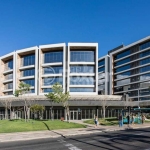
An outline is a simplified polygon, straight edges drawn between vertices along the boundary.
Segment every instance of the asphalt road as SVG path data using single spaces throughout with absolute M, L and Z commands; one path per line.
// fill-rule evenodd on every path
M 46 139 L 36 140 L 16 142 L 0 143 L 0 150 L 150 150 L 150 128 L 144 128 L 146 129 L 127 130 L 123 131 L 111 132 L 102 133 L 89 135 L 79 136 L 75 136 L 64 138 L 65 137 L 54 139 Z

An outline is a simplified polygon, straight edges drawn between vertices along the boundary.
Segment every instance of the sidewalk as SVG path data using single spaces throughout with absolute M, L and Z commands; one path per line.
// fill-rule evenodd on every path
M 131 126 L 130 127 L 130 128 L 126 125 L 120 128 L 117 126 L 103 126 L 99 125 L 99 126 L 95 128 L 95 126 L 90 124 L 86 124 L 82 122 L 84 121 L 70 121 L 77 123 L 87 125 L 87 128 L 69 129 L 54 130 L 50 131 L 42 131 L 26 132 L 8 133 L 1 133 L 0 136 L 0 143 L 3 142 L 19 141 L 28 140 L 38 139 L 49 138 L 55 138 L 71 136 L 80 135 L 91 134 L 103 132 L 107 132 L 114 131 L 123 130 L 132 129 L 145 128 L 150 127 L 150 123 L 145 123 L 144 125 L 138 124 Z

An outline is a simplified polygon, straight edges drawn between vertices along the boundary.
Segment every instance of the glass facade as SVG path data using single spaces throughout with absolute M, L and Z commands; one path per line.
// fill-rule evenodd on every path
M 44 88 L 43 91 L 43 93 L 46 93 L 53 92 L 51 88 Z
M 114 85 L 117 86 L 118 86 L 130 83 L 130 78 L 128 79 L 126 79 L 114 82 Z
M 23 56 L 22 59 L 22 66 L 24 66 L 35 65 L 35 54 L 31 54 L 29 55 Z
M 125 50 L 127 51 L 124 51 L 116 55 L 114 58 L 116 60 L 129 55 L 131 54 L 131 51 L 129 50 Z
M 98 66 L 99 66 L 105 65 L 105 59 L 98 61 Z
M 130 57 L 127 58 L 114 63 L 115 66 L 117 66 L 130 62 Z
M 144 72 L 150 71 L 150 65 L 140 68 L 139 72 L 141 73 Z
M 99 69 L 98 67 L 98 72 L 105 72 L 105 67 L 100 67 Z
M 95 92 L 95 88 L 87 88 L 83 87 L 85 88 L 70 88 L 70 92 Z
M 147 59 L 140 60 L 140 65 L 144 65 L 145 64 L 150 63 L 150 58 L 145 58 Z
M 13 74 L 11 73 L 6 75 L 5 76 L 5 80 L 8 80 L 13 79 Z
M 143 90 L 139 90 L 139 94 L 140 96 L 145 95 L 150 95 L 150 89 L 141 89 Z
M 72 51 L 71 49 L 70 54 L 70 62 L 95 62 L 95 51 L 91 51 L 93 50 L 90 51 L 91 50 L 88 51 L 81 51 L 83 50 L 76 51 Z
M 131 64 L 127 65 L 114 69 L 114 71 L 115 73 L 120 72 L 125 70 L 130 69 L 130 65 Z
M 150 100 L 150 96 L 146 97 L 140 97 L 139 100 L 141 101 L 146 100 Z
M 150 47 L 150 41 L 145 43 L 141 45 L 140 46 L 140 50 L 146 49 L 146 48 Z
M 46 77 L 48 78 L 43 78 L 43 86 L 47 86 L 52 85 L 56 83 L 61 83 L 59 84 L 63 85 L 63 78 L 61 77 Z
M 95 80 L 94 77 L 70 77 L 70 85 L 94 85 L 95 84 Z
M 61 66 L 54 66 L 50 67 L 47 67 L 43 68 L 43 74 L 59 74 L 63 73 L 63 67 Z
M 5 95 L 13 95 L 13 94 L 12 90 L 11 92 L 7 92 L 3 94 Z
M 5 70 L 9 70 L 13 69 L 13 60 L 10 60 L 6 62 L 5 65 Z
M 113 77 L 116 79 L 120 79 L 128 77 L 130 77 L 131 73 L 130 71 L 126 72 L 123 73 L 119 74 L 118 74 Z
M 26 83 L 24 84 L 29 84 L 31 86 L 35 86 L 35 80 L 33 79 L 26 79 L 28 80 L 24 80 L 20 81 Z
M 35 74 L 35 69 L 27 69 L 22 71 L 22 75 L 23 77 L 30 76 L 34 76 Z
M 93 66 L 70 66 L 70 73 L 94 73 L 95 71 L 95 67 Z
M 13 89 L 13 83 L 12 82 L 10 83 L 5 84 L 5 90 L 9 89 Z
M 150 55 L 150 50 L 146 50 L 148 51 L 145 51 L 139 54 L 140 58 Z
M 44 55 L 44 63 L 50 63 L 59 62 L 63 62 L 63 51 L 52 51 L 48 52 L 45 52 Z

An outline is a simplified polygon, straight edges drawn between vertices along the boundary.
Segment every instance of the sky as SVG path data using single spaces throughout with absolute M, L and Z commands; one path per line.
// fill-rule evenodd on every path
M 150 35 L 150 0 L 1 0 L 0 3 L 0 56 L 2 56 L 13 51 L 34 46 L 49 44 L 75 42 L 98 42 L 99 46 L 99 57 L 106 55 L 108 51 L 122 44 L 127 45 L 143 38 Z

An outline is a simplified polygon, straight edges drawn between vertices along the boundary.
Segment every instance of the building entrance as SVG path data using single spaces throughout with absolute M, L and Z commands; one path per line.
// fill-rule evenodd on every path
M 77 120 L 81 118 L 78 116 L 78 111 L 72 110 L 74 111 L 70 111 L 70 119 L 73 120 Z

